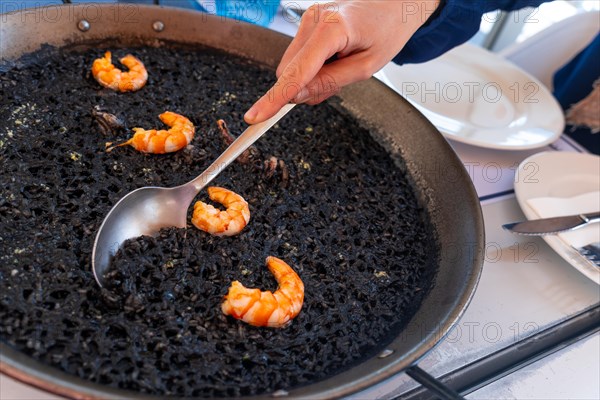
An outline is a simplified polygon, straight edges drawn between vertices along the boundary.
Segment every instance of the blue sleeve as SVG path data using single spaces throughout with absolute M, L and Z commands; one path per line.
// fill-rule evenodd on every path
M 576 56 L 559 70 L 555 74 L 553 78 L 554 91 L 554 95 L 561 105 L 563 109 L 567 110 L 574 104 L 582 100 L 592 92 L 594 86 L 594 82 L 600 79 L 600 32 L 586 48 L 585 48 Z
M 600 32 L 587 47 L 583 49 L 580 53 L 558 71 L 555 73 L 553 81 L 554 87 L 554 95 L 564 110 L 568 110 L 571 106 L 587 97 L 593 91 L 595 83 L 600 81 Z M 589 127 L 568 125 L 565 133 L 592 153 L 600 155 L 600 140 L 598 133 L 593 133 Z
M 483 14 L 496 10 L 510 11 L 528 7 L 536 7 L 547 0 L 442 0 L 437 10 L 432 17 L 413 36 L 398 55 L 392 60 L 399 64 L 424 62 L 437 57 L 449 50 L 467 41 L 478 32 Z

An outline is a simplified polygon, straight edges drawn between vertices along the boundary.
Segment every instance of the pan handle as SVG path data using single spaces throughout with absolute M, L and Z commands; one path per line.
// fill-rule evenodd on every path
M 425 387 L 430 391 L 442 399 L 465 400 L 461 395 L 432 376 L 416 365 L 413 365 L 405 371 L 410 377 Z

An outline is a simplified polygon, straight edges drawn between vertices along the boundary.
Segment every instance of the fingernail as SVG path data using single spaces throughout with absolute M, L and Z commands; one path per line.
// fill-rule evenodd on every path
M 310 98 L 310 93 L 309 91 L 306 87 L 302 89 L 301 90 L 296 96 L 293 101 L 295 103 L 302 103 L 306 101 Z
M 253 122 L 256 118 L 258 114 L 258 112 L 253 108 L 251 108 L 245 113 L 244 117 L 245 121 L 250 123 Z

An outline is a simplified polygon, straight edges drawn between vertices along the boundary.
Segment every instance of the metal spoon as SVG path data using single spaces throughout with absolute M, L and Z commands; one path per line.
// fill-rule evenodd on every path
M 104 275 L 109 265 L 110 256 L 115 254 L 122 243 L 127 239 L 144 235 L 151 235 L 156 233 L 163 227 L 174 227 L 185 228 L 187 221 L 187 211 L 195 196 L 222 171 L 294 107 L 296 104 L 287 104 L 273 117 L 263 122 L 250 126 L 199 176 L 187 183 L 173 188 L 145 187 L 134 190 L 121 199 L 109 212 L 101 225 L 95 240 L 92 253 L 92 269 L 96 280 L 102 288 L 104 281 Z

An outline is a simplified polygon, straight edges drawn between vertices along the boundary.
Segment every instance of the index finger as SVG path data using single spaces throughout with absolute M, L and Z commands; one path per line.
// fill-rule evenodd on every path
M 282 106 L 288 103 L 297 96 L 314 77 L 319 71 L 327 59 L 336 53 L 341 49 L 339 38 L 326 38 L 314 33 L 283 70 L 277 81 L 247 112 L 244 117 L 246 121 L 251 124 L 264 121 L 278 112 Z

